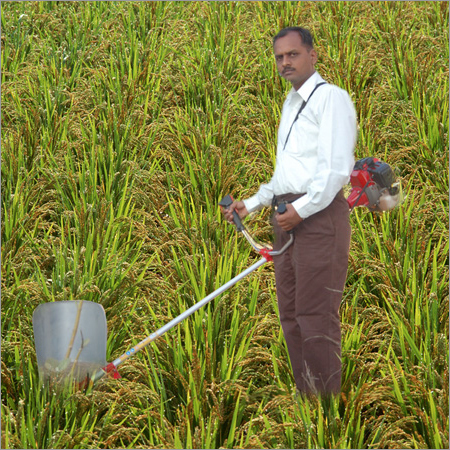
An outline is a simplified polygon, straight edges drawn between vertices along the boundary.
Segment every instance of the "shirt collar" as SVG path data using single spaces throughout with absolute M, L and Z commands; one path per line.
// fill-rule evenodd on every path
M 314 72 L 304 83 L 297 91 L 293 87 L 291 91 L 292 94 L 296 93 L 306 102 L 317 84 L 325 80 L 317 73 L 319 72 Z

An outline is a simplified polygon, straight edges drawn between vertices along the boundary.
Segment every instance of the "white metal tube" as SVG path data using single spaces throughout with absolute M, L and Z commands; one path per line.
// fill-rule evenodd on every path
M 264 264 L 267 260 L 265 256 L 244 271 L 220 287 L 197 303 L 181 314 L 156 331 L 137 344 L 111 363 L 117 368 L 123 362 L 146 346 L 160 336 L 191 315 L 196 311 L 204 306 L 216 297 L 231 287 L 243 278 Z M 95 383 L 107 373 L 101 368 L 91 379 Z

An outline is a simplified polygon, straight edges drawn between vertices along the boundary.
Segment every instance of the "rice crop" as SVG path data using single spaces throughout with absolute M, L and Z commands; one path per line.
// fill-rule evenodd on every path
M 449 444 L 449 302 L 448 245 L 449 2 L 7 2 L 1 2 L 1 305 L 2 335 L 1 394 L 2 448 L 446 448 Z M 266 264 L 120 366 L 121 380 L 103 378 L 96 386 L 80 390 L 70 386 L 57 387 L 40 383 L 34 345 L 32 313 L 43 302 L 81 299 L 100 303 L 106 311 L 108 328 L 107 361 L 115 358 L 260 259 L 231 225 L 223 221 L 218 204 L 223 196 L 246 197 L 272 175 L 276 149 L 276 134 L 282 103 L 290 87 L 277 74 L 270 39 L 281 27 L 298 24 L 312 29 L 319 58 L 317 69 L 326 80 L 347 90 L 355 103 L 359 126 L 356 159 L 374 156 L 391 164 L 403 186 L 403 205 L 383 215 L 357 209 L 350 215 L 353 229 L 348 277 L 341 308 L 343 380 L 341 395 L 331 398 L 297 396 L 287 351 L 279 324 L 272 264 Z M 270 211 L 265 210 L 245 220 L 250 231 L 262 242 L 271 242 Z

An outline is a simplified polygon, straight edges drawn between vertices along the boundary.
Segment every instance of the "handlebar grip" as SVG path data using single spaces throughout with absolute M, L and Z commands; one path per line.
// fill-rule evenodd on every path
M 280 214 L 284 214 L 287 210 L 286 203 L 280 203 L 277 207 L 276 212 Z M 288 231 L 289 234 L 293 234 L 294 230 L 292 229 Z
M 235 224 L 238 231 L 242 231 L 246 228 L 243 225 L 241 220 L 237 212 L 234 209 L 233 214 L 233 220 Z M 228 209 L 231 204 L 233 203 L 233 199 L 231 195 L 226 195 L 219 203 L 219 205 L 225 209 Z

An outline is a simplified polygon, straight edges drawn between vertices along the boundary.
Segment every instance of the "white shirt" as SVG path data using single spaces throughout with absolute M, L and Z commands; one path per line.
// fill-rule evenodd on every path
M 271 205 L 273 196 L 289 193 L 306 194 L 292 203 L 300 217 L 304 219 L 328 206 L 342 187 L 349 182 L 349 177 L 354 166 L 354 149 L 356 142 L 357 130 L 356 111 L 348 93 L 335 85 L 325 84 L 317 88 L 294 124 L 286 145 L 285 142 L 294 119 L 302 103 L 308 99 L 317 84 L 324 81 L 316 71 L 301 87 L 297 92 L 293 87 L 284 103 L 278 133 L 277 155 L 274 173 L 269 183 L 261 185 L 257 193 L 244 201 L 247 211 L 251 212 Z

